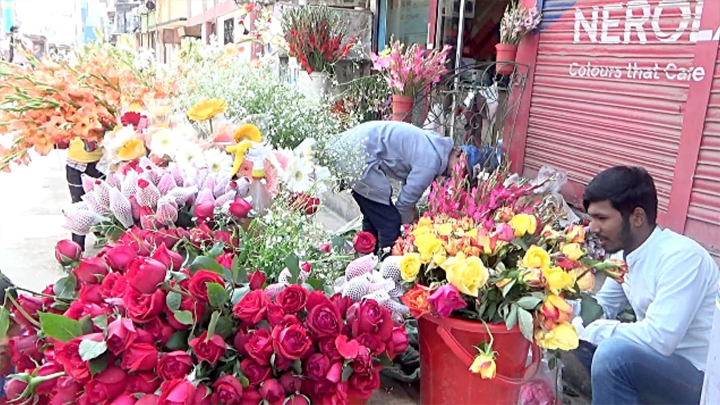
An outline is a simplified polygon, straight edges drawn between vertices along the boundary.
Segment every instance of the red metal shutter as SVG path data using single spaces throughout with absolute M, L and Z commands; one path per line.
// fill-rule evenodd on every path
M 540 34 L 531 98 L 523 170 L 529 176 L 545 165 L 550 165 L 567 171 L 571 183 L 567 197 L 573 203 L 579 204 L 583 187 L 600 171 L 616 165 L 637 165 L 645 167 L 655 179 L 660 201 L 660 220 L 662 224 L 667 211 L 683 121 L 683 109 L 688 97 L 689 81 L 668 79 L 664 70 L 670 65 L 669 75 L 677 75 L 681 72 L 672 66 L 687 68 L 693 65 L 694 44 L 690 42 L 690 28 L 676 42 L 660 42 L 650 28 L 650 23 L 646 24 L 647 43 L 639 44 L 637 30 L 631 30 L 630 43 L 624 43 L 626 2 L 608 11 L 608 17 L 619 20 L 618 26 L 606 30 L 606 36 L 620 37 L 620 44 L 601 43 L 604 7 L 620 4 L 617 0 L 545 0 L 543 29 Z M 598 17 L 596 41 L 592 41 L 580 25 L 579 41 L 575 42 L 576 8 L 591 22 L 594 11 Z M 663 10 L 660 27 L 669 32 L 680 25 L 682 17 L 677 7 Z M 629 77 L 628 65 L 653 69 L 658 66 L 646 79 Z M 651 1 L 652 7 L 656 7 L 659 2 Z
M 712 250 L 716 251 L 720 250 L 720 60 L 716 65 L 708 107 L 696 171 L 694 176 L 686 224 L 685 233 Z

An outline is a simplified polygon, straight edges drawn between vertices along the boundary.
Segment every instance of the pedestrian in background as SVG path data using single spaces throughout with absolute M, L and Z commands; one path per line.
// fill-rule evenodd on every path
M 82 197 L 85 193 L 82 184 L 82 173 L 94 178 L 104 178 L 104 174 L 98 168 L 98 164 L 103 156 L 103 148 L 98 146 L 97 142 L 91 142 L 85 141 L 79 138 L 75 138 L 69 143 L 66 167 L 66 176 L 71 196 L 72 202 L 75 203 L 82 201 Z M 85 247 L 85 235 L 72 234 L 72 240 L 77 243 L 84 249 Z

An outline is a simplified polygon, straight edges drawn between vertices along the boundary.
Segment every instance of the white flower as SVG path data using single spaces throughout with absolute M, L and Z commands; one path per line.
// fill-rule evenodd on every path
M 192 142 L 184 142 L 179 145 L 175 159 L 178 165 L 183 168 L 190 167 L 202 167 L 205 163 L 204 157 L 201 149 L 199 145 Z
M 230 175 L 233 165 L 233 157 L 229 154 L 219 149 L 215 148 L 212 148 L 205 151 L 204 156 L 207 166 L 211 173 L 226 175 Z
M 162 129 L 162 130 L 155 132 L 152 136 L 150 147 L 152 154 L 161 157 L 167 156 L 174 157 L 178 150 L 179 143 L 176 134 L 167 129 Z
M 121 129 L 111 136 L 106 136 L 103 141 L 103 146 L 107 154 L 108 160 L 114 163 L 120 161 L 118 154 L 122 147 L 136 136 L 136 132 L 132 126 L 128 126 Z
M 306 159 L 294 157 L 289 161 L 282 180 L 290 192 L 300 193 L 309 191 L 313 184 L 311 177 L 310 177 L 313 171 L 313 167 Z

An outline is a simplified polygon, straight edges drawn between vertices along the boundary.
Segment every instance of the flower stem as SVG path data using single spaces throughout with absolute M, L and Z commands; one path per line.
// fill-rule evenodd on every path
M 31 317 L 25 310 L 25 309 L 21 307 L 15 298 L 11 295 L 7 295 L 7 296 L 13 304 L 26 319 L 32 324 L 36 327 L 40 329 L 41 327 L 40 323 Z

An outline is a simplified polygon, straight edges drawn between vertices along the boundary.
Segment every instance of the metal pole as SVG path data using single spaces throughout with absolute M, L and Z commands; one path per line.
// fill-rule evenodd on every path
M 456 43 L 456 57 L 454 73 L 455 75 L 451 113 L 451 122 L 450 135 L 453 140 L 455 139 L 455 132 L 456 114 L 458 98 L 457 96 L 459 89 L 459 76 L 458 72 L 461 64 L 463 43 L 465 11 L 466 0 L 460 0 L 458 35 Z

